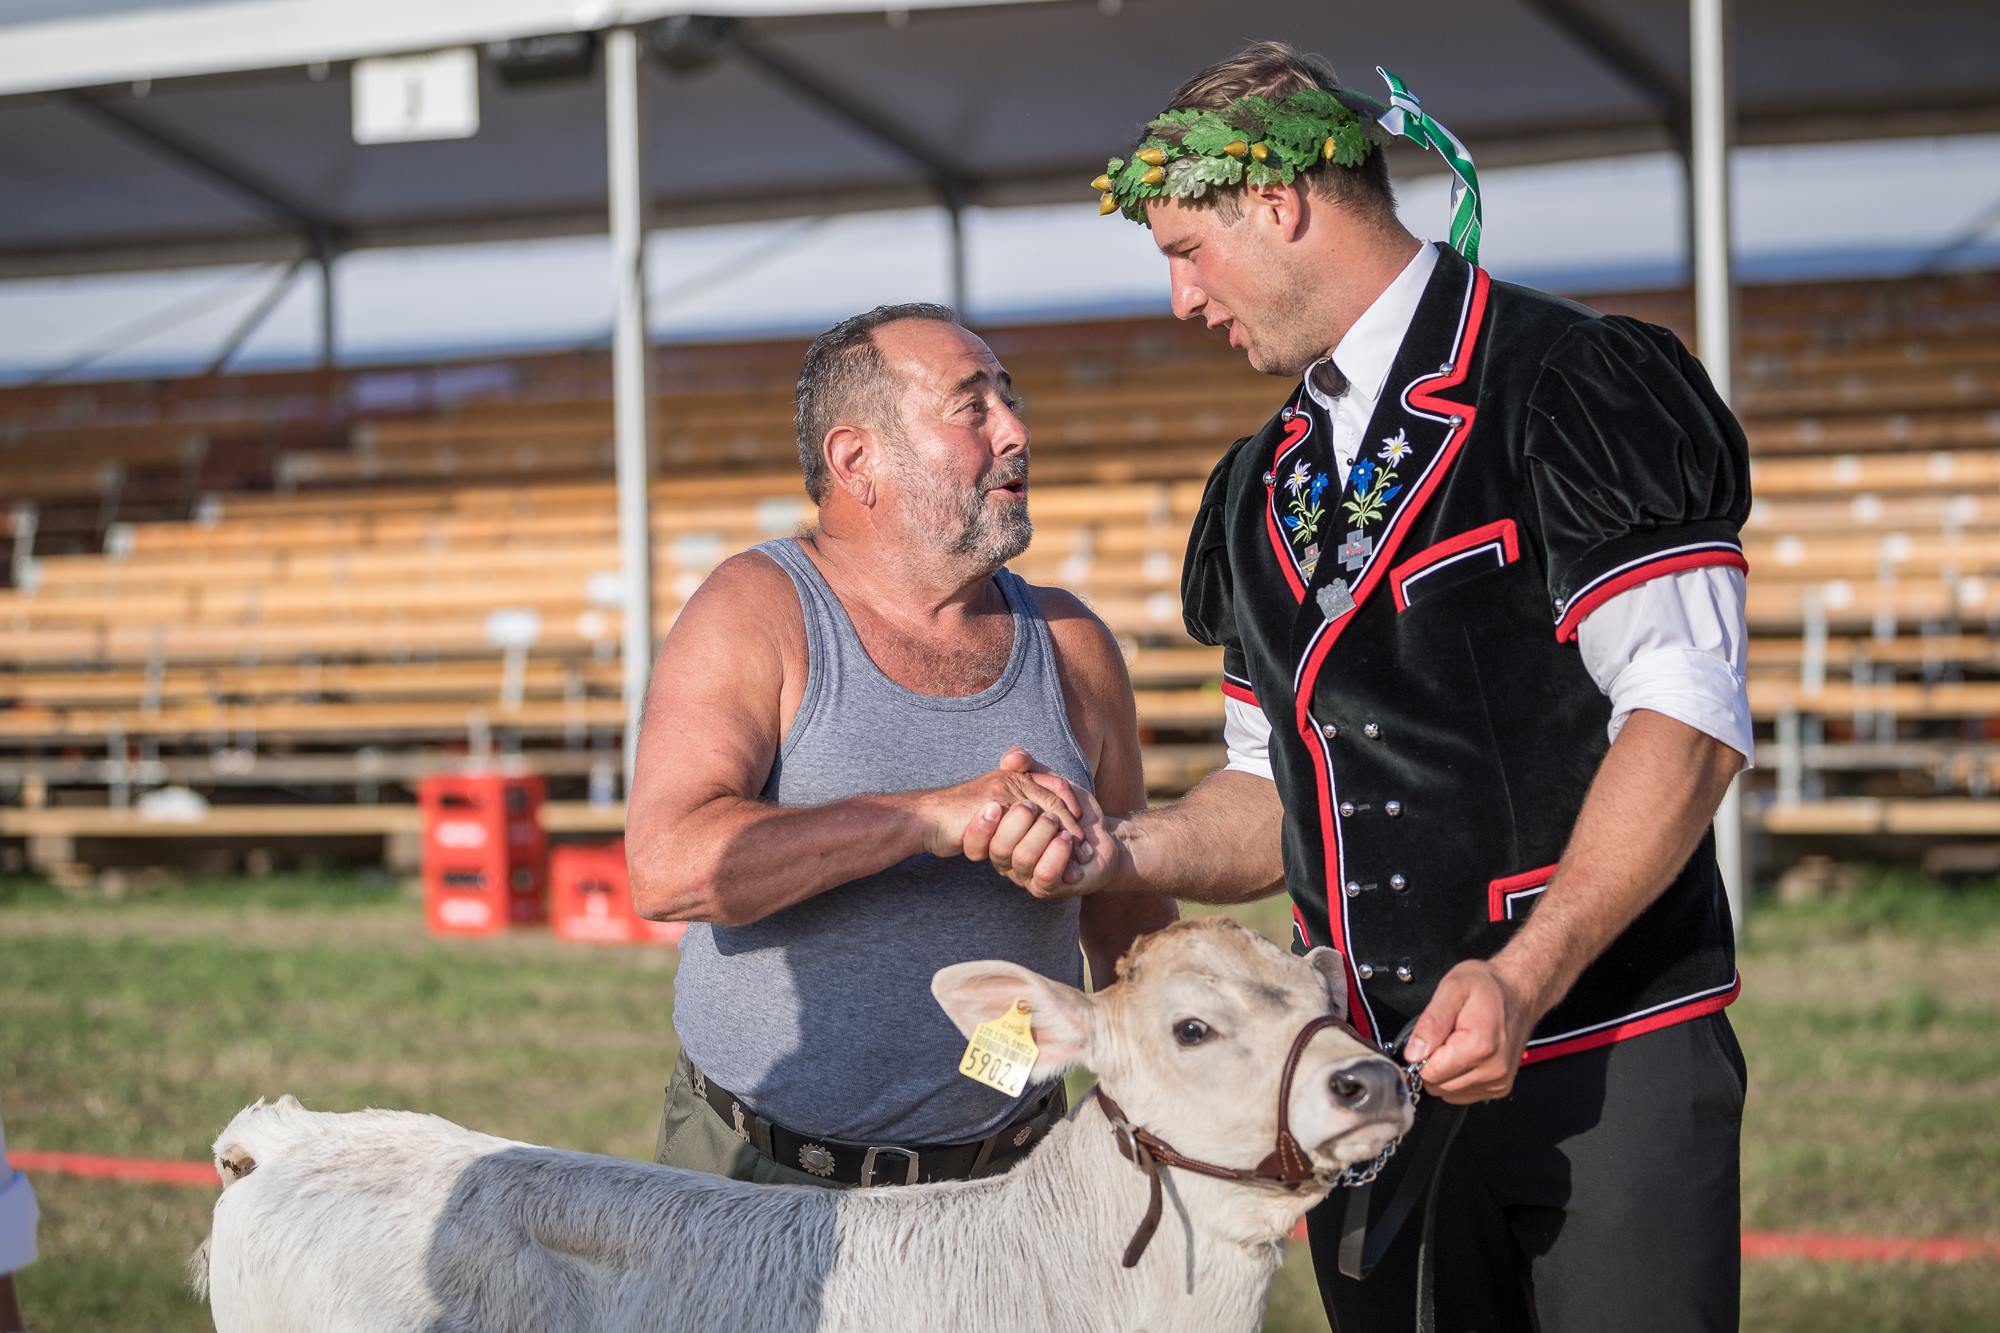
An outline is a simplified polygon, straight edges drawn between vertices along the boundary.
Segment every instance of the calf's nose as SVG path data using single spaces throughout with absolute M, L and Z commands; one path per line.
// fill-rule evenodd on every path
M 1357 1112 L 1381 1112 L 1396 1105 L 1400 1095 L 1400 1080 L 1394 1066 L 1386 1060 L 1372 1057 L 1348 1064 L 1334 1071 L 1330 1078 L 1330 1089 L 1336 1104 L 1347 1110 Z

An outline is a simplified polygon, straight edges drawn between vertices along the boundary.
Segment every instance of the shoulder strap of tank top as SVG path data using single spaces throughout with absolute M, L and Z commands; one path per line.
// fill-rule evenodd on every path
M 1027 635 L 1027 658 L 1036 668 L 1044 694 L 1060 709 L 1063 703 L 1059 665 L 1055 651 L 1052 630 L 1042 612 L 1039 601 L 1032 587 L 1024 579 L 1004 567 L 994 575 L 1013 612 L 1017 635 Z
M 813 664 L 826 663 L 833 669 L 844 670 L 854 662 L 866 659 L 866 650 L 847 610 L 798 538 L 782 538 L 763 543 L 758 549 L 770 550 L 786 569 L 798 591 L 807 626 L 809 648 Z
M 807 676 L 804 694 L 786 740 L 788 746 L 810 722 L 830 688 L 831 678 L 839 674 L 844 655 L 841 650 L 841 635 L 853 633 L 832 592 L 797 538 L 774 538 L 752 547 L 775 561 L 790 577 L 800 609 L 807 648 Z
M 797 593 L 806 627 L 809 646 L 817 649 L 817 642 L 826 627 L 828 607 L 824 604 L 831 592 L 796 538 L 776 538 L 757 544 L 753 549 L 765 554 L 775 561 L 789 576 Z

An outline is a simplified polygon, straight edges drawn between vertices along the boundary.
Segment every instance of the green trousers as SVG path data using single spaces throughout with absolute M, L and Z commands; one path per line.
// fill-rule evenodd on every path
M 763 1184 L 800 1184 L 832 1189 L 854 1188 L 773 1162 L 750 1145 L 694 1090 L 690 1064 L 684 1055 L 678 1055 L 667 1091 L 654 1159 L 656 1163 Z

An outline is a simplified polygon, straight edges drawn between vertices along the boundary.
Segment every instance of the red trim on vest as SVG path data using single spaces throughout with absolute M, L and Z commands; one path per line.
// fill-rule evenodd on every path
M 1720 1011 L 1736 1000 L 1741 992 L 1742 982 L 1740 972 L 1728 992 L 1707 997 L 1568 1040 L 1545 1046 L 1529 1046 L 1522 1058 L 1522 1066 L 1598 1048 Z
M 1448 557 L 1498 540 L 1501 544 L 1504 558 L 1503 565 L 1513 563 L 1519 559 L 1518 531 L 1513 519 L 1503 519 L 1462 533 L 1426 548 L 1389 571 L 1389 578 L 1396 607 L 1399 612 L 1408 609 L 1404 586 L 1412 575 Z
M 1507 900 L 1509 896 L 1526 889 L 1543 888 L 1550 882 L 1558 866 L 1553 864 L 1504 878 L 1492 880 L 1489 884 L 1489 921 L 1500 922 L 1508 919 Z
M 1253 691 L 1243 686 L 1237 685 L 1224 679 L 1221 683 L 1221 691 L 1228 697 L 1253 706 L 1257 706 L 1257 700 Z
M 1315 772 L 1325 870 L 1328 927 L 1333 946 L 1345 957 L 1350 953 L 1340 924 L 1341 880 L 1337 858 L 1338 838 L 1327 773 L 1331 766 L 1324 739 L 1308 717 L 1317 675 L 1327 654 L 1386 572 L 1409 527 L 1449 470 L 1476 420 L 1475 407 L 1436 398 L 1434 392 L 1459 386 L 1469 374 L 1469 354 L 1480 334 L 1491 280 L 1483 269 L 1473 268 L 1473 290 L 1463 330 L 1451 360 L 1454 370 L 1421 393 L 1406 393 L 1407 404 L 1461 420 L 1459 426 L 1451 432 L 1427 478 L 1400 511 L 1367 575 L 1353 593 L 1355 608 L 1328 626 L 1301 672 L 1295 700 L 1295 728 L 1319 758 Z M 1347 965 L 1350 1023 L 1364 1039 L 1373 1039 L 1372 1026 L 1351 961 Z
M 1602 584 L 1570 606 L 1556 627 L 1556 637 L 1559 642 L 1567 642 L 1576 636 L 1582 620 L 1606 601 L 1622 592 L 1663 575 L 1700 567 L 1730 566 L 1748 573 L 1747 559 L 1740 550 L 1722 548 L 1667 557 L 1641 565 Z
M 1303 602 L 1305 589 L 1296 569 L 1289 545 L 1282 532 L 1276 516 L 1275 493 L 1277 486 L 1276 476 L 1286 454 L 1295 447 L 1311 432 L 1311 420 L 1302 412 L 1298 412 L 1285 427 L 1292 435 L 1282 442 L 1274 454 L 1271 466 L 1271 481 L 1267 482 L 1267 501 L 1266 508 L 1267 530 L 1276 558 L 1296 601 Z
M 1332 945 L 1343 957 L 1343 970 L 1347 978 L 1349 1021 L 1363 1039 L 1373 1039 L 1372 1027 L 1361 996 L 1357 977 L 1348 958 L 1350 952 L 1341 923 L 1337 858 L 1338 834 L 1333 825 L 1333 813 L 1327 775 L 1330 760 L 1319 732 L 1310 722 L 1301 705 L 1299 731 L 1319 757 L 1314 768 L 1324 857 L 1331 872 L 1327 877 L 1327 922 Z M 1309 698 L 1309 694 L 1301 693 L 1301 700 Z

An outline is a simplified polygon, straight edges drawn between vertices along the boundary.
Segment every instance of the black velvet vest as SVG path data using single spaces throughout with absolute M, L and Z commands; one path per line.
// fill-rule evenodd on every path
M 1443 249 L 1343 489 L 1301 391 L 1256 435 L 1236 443 L 1214 471 L 1191 535 L 1182 588 L 1187 627 L 1199 640 L 1225 646 L 1225 691 L 1260 707 L 1272 724 L 1271 759 L 1286 812 L 1283 853 L 1301 948 L 1329 944 L 1347 956 L 1351 1016 L 1364 1034 L 1392 1040 L 1455 962 L 1494 955 L 1529 914 L 1560 857 L 1607 744 L 1608 701 L 1586 671 L 1574 640 L 1579 622 L 1615 593 L 1667 572 L 1709 564 L 1744 565 L 1737 534 L 1750 500 L 1744 437 L 1699 367 L 1669 332 L 1496 282 Z M 1587 1048 L 1722 1007 L 1737 991 L 1730 924 L 1710 834 L 1667 890 L 1601 956 L 1532 1036 L 1529 1061 Z

